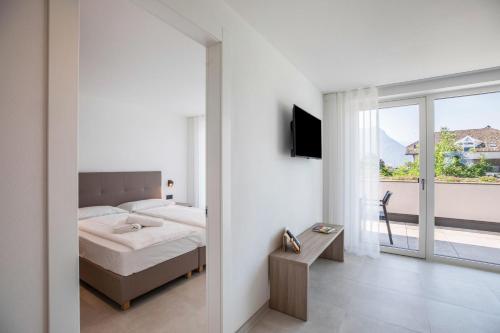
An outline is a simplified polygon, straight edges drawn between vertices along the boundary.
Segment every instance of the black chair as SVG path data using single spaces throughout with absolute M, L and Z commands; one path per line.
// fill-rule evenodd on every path
M 389 238 L 390 244 L 393 245 L 392 233 L 391 231 L 389 219 L 387 210 L 387 206 L 391 197 L 393 193 L 387 190 L 383 197 L 380 201 L 380 206 L 381 206 L 383 210 L 380 214 L 380 220 L 385 220 L 386 222 Z

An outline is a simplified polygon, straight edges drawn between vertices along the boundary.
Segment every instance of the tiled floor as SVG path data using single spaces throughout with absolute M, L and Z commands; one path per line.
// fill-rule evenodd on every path
M 147 333 L 174 332 L 193 333 L 205 332 L 206 322 L 205 289 L 205 273 L 194 273 L 191 279 L 180 278 L 133 301 L 129 310 L 123 311 L 115 304 L 86 285 L 82 284 L 80 288 L 80 303 L 81 333 L 111 333 L 115 332 L 126 333 Z
M 322 259 L 317 260 L 311 267 L 310 278 L 310 321 L 304 322 L 272 310 L 268 311 L 257 325 L 252 329 L 252 333 L 274 332 L 275 333 L 314 332 L 352 332 L 357 333 L 370 332 L 400 332 L 465 333 L 500 332 L 500 274 L 453 266 L 389 254 L 383 254 L 376 260 L 352 256 L 346 256 L 344 264 Z
M 500 264 L 500 233 L 467 230 L 454 228 L 436 227 L 435 232 L 435 253 L 439 255 L 474 260 L 491 263 Z M 393 236 L 393 246 L 395 247 L 414 250 L 418 248 L 418 225 L 410 223 L 406 223 L 391 221 L 391 229 Z M 387 230 L 385 222 L 379 222 L 380 242 L 381 245 L 390 246 Z

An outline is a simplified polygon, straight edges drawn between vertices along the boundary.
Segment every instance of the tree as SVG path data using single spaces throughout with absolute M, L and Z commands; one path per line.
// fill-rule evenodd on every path
M 419 163 L 419 158 L 417 157 L 416 156 L 415 161 L 411 162 L 407 162 L 402 166 L 397 167 L 393 172 L 394 175 L 400 177 L 409 176 L 413 178 L 415 177 L 419 177 L 420 172 Z
M 380 159 L 379 164 L 380 175 L 386 177 L 394 176 L 392 171 L 385 163 L 382 159 Z
M 454 173 L 457 167 L 456 163 L 456 159 L 454 157 L 452 164 L 455 165 L 448 169 L 450 170 L 446 170 L 447 164 L 447 157 L 449 158 L 450 154 L 454 153 L 459 151 L 459 147 L 455 144 L 456 140 L 456 136 L 454 133 L 450 132 L 448 128 L 442 127 L 440 133 L 440 137 L 439 141 L 435 146 L 435 172 L 437 176 L 446 175 L 453 175 L 448 173 Z
M 472 165 L 467 168 L 467 177 L 476 178 L 485 176 L 487 172 L 491 170 L 491 164 L 483 157 L 485 156 L 481 156 L 479 162 Z

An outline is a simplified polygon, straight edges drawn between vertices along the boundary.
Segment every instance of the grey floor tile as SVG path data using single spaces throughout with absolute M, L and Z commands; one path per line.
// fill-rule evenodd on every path
M 490 289 L 483 285 L 475 283 L 468 283 L 455 279 L 445 279 L 424 277 L 423 286 L 426 298 L 448 303 L 455 305 L 488 313 L 500 315 L 500 302 Z
M 429 327 L 426 314 L 425 303 L 425 299 L 415 296 L 374 288 L 368 292 L 366 291 L 362 293 L 355 294 L 348 308 L 348 313 L 358 314 L 366 316 L 371 318 L 419 332 L 429 332 Z
M 307 324 L 303 321 L 274 310 L 269 310 L 262 318 L 257 325 L 252 328 L 249 333 L 263 333 L 267 332 L 286 333 L 296 333 L 301 332 L 302 328 Z
M 367 262 L 360 273 L 356 278 L 356 280 L 362 283 L 376 286 L 380 288 L 416 295 L 420 295 L 422 293 L 421 280 L 418 273 L 414 271 L 405 269 L 405 265 L 400 265 L 399 267 L 393 266 L 386 266 L 380 265 L 374 262 Z
M 400 270 L 411 271 L 416 273 L 420 273 L 429 266 L 429 262 L 422 259 L 399 255 L 389 254 L 385 253 L 381 253 L 380 258 L 375 260 L 371 259 L 367 259 L 368 264 L 371 262 L 382 267 L 388 267 L 392 269 L 396 269 Z
M 414 333 L 415 331 L 410 330 L 406 328 L 394 325 L 376 320 L 365 316 L 352 314 L 347 314 L 344 321 L 340 327 L 339 332 L 344 333 Z
M 428 316 L 432 333 L 451 333 L 455 332 L 466 333 L 496 333 L 500 332 L 500 317 L 475 311 L 462 307 L 435 301 L 428 300 L 427 303 Z

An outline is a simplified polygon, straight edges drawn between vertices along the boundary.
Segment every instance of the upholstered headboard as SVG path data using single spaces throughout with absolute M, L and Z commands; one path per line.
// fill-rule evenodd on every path
M 122 203 L 126 202 L 146 199 L 161 198 L 161 171 L 145 171 L 143 172 L 91 172 L 79 173 L 79 207 L 95 206 L 102 205 L 116 206 Z

